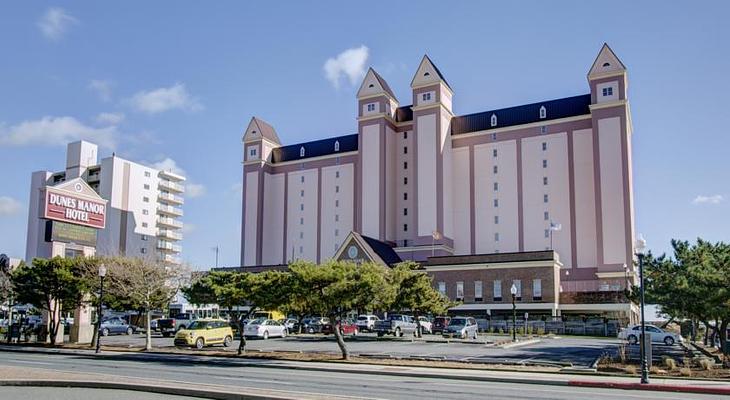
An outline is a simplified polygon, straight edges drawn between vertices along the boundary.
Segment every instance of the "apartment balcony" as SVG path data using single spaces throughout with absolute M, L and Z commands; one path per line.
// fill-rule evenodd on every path
M 158 199 L 163 202 L 171 204 L 180 205 L 184 204 L 184 200 L 183 197 L 179 196 L 169 193 L 164 193 L 160 192 L 158 196 Z
M 166 179 L 175 182 L 185 181 L 185 177 L 168 170 L 163 170 L 159 171 L 158 176 L 162 179 Z
M 160 261 L 171 264 L 175 264 L 178 265 L 182 263 L 182 260 L 178 257 L 175 256 L 171 254 L 161 254 L 159 258 Z
M 166 252 L 179 253 L 182 251 L 182 246 L 174 244 L 173 243 L 162 240 L 158 240 L 157 245 L 158 249 Z
M 163 227 L 168 228 L 172 228 L 181 229 L 183 226 L 183 222 L 173 218 L 165 217 L 159 217 L 157 220 L 157 225 Z
M 184 186 L 178 183 L 167 180 L 160 180 L 158 186 L 162 189 L 179 193 L 183 193 L 184 191 Z
M 157 209 L 159 214 L 169 215 L 177 217 L 183 216 L 183 210 L 180 208 L 172 206 L 166 205 L 158 205 Z
M 167 229 L 158 229 L 157 236 L 159 238 L 176 241 L 182 240 L 182 234 L 176 231 Z

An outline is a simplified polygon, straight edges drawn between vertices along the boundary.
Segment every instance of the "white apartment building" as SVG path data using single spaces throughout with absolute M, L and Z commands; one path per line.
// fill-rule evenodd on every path
M 99 161 L 97 145 L 84 141 L 68 143 L 66 169 L 60 172 L 38 171 L 32 174 L 27 238 L 26 259 L 29 263 L 34 257 L 90 255 L 119 255 L 145 257 L 153 257 L 171 264 L 180 263 L 182 233 L 183 199 L 185 177 L 170 171 L 159 170 L 112 155 Z

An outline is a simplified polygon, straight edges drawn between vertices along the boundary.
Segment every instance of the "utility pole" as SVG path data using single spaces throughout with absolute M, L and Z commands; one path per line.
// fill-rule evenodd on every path
M 214 247 L 212 247 L 212 250 L 215 251 L 215 267 L 218 268 L 219 260 L 219 246 L 217 245 Z

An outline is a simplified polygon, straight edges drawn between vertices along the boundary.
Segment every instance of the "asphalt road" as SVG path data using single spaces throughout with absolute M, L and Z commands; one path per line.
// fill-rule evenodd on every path
M 159 394 L 134 391 L 103 389 L 43 387 L 0 387 L 0 399 L 48 400 L 76 400 L 83 399 L 106 400 L 181 400 L 196 400 L 197 398 Z
M 574 338 L 542 339 L 539 343 L 508 349 L 475 344 L 457 343 L 430 343 L 418 341 L 405 341 L 397 340 L 387 341 L 363 340 L 365 336 L 374 339 L 374 335 L 362 334 L 359 339 L 346 341 L 352 355 L 398 356 L 408 356 L 434 358 L 442 358 L 446 360 L 465 360 L 515 364 L 528 362 L 549 363 L 569 363 L 579 367 L 587 367 L 604 352 L 614 351 L 619 343 L 619 339 Z M 266 340 L 256 339 L 247 341 L 247 349 L 269 351 L 283 351 L 323 352 L 340 353 L 333 336 L 315 335 L 298 335 L 285 338 L 274 338 Z M 111 345 L 140 346 L 144 344 L 144 335 L 120 336 L 103 337 L 102 343 Z M 173 347 L 173 339 L 154 336 L 153 347 Z M 495 337 L 481 335 L 480 340 L 504 340 L 505 336 Z M 238 348 L 238 340 L 227 350 L 234 351 Z
M 362 398 L 403 399 L 423 398 L 430 399 L 475 399 L 479 398 L 581 400 L 588 398 L 592 400 L 617 399 L 716 399 L 720 397 L 694 394 L 690 395 L 677 393 L 553 386 L 547 385 L 468 381 L 450 379 L 389 376 L 338 372 L 309 371 L 281 368 L 264 368 L 253 366 L 217 366 L 213 364 L 176 363 L 173 356 L 155 361 L 136 361 L 78 356 L 23 353 L 13 352 L 0 352 L 0 363 L 7 366 L 28 367 L 79 373 L 90 372 L 114 375 L 120 377 L 156 379 L 188 385 L 199 383 L 222 385 L 232 387 L 282 390 L 296 394 L 353 396 Z

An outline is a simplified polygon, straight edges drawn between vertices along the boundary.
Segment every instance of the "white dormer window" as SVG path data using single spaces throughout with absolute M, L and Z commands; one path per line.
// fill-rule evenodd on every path
M 340 146 L 339 141 L 335 141 L 334 146 L 334 151 L 336 152 L 340 151 Z
M 542 119 L 546 118 L 546 108 L 543 106 L 542 105 L 539 111 L 539 115 L 541 119 Z
M 372 112 L 375 111 L 375 103 L 370 103 L 368 104 L 367 105 L 367 110 L 368 112 Z
M 494 114 L 492 114 L 490 123 L 491 127 L 495 127 L 497 124 L 497 116 Z
M 429 93 L 423 93 L 422 96 L 422 100 L 425 101 L 430 101 L 431 99 L 431 92 L 427 92 Z
M 602 90 L 602 95 L 605 97 L 609 96 L 613 96 L 613 87 L 609 87 L 611 86 L 607 87 L 604 87 Z
M 300 147 L 300 157 L 304 157 L 305 155 L 305 149 L 302 145 L 302 147 Z

